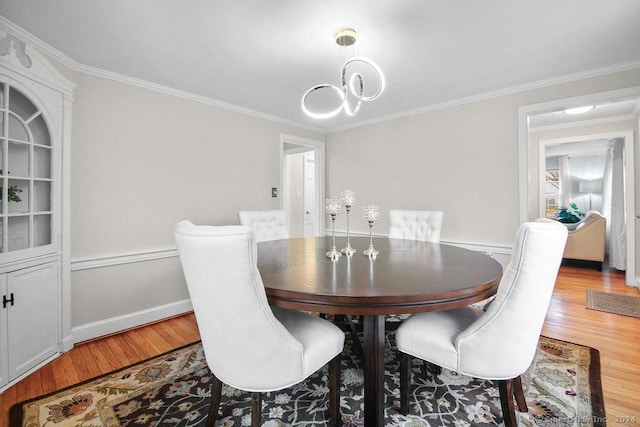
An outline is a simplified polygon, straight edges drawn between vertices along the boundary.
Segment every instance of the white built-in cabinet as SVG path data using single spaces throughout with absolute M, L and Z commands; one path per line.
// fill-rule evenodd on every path
M 14 379 L 18 378 L 54 355 L 60 352 L 60 320 L 59 295 L 60 291 L 58 275 L 59 262 L 53 261 L 13 271 L 0 275 L 0 288 L 3 294 L 3 327 L 6 331 L 6 347 L 8 354 L 3 364 L 3 374 L 0 379 L 3 383 L 7 383 Z
M 29 49 L 27 44 L 0 27 L 0 297 L 2 301 L 0 316 L 0 391 L 67 349 L 70 332 L 69 306 L 68 217 L 66 197 L 68 172 L 64 171 L 70 136 L 70 117 L 73 86 L 37 52 Z

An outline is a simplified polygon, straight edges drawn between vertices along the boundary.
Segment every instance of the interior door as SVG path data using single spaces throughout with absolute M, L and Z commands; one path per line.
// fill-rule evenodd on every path
M 318 212 L 317 208 L 315 206 L 315 163 L 313 150 L 303 156 L 304 172 L 303 181 L 304 179 L 304 236 L 307 237 L 314 236 L 314 227 Z

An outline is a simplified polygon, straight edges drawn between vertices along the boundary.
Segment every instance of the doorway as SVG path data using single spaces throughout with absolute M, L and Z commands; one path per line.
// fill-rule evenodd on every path
M 539 207 L 539 217 L 551 217 L 555 208 L 573 203 L 583 215 L 588 211 L 595 210 L 606 218 L 606 243 L 605 250 L 610 268 L 625 271 L 632 260 L 628 258 L 627 232 L 628 222 L 634 222 L 634 218 L 628 218 L 625 214 L 625 207 L 628 203 L 625 189 L 633 187 L 632 176 L 627 173 L 627 168 L 633 168 L 633 155 L 625 155 L 633 150 L 633 131 L 602 134 L 596 134 L 539 141 Z M 547 179 L 554 171 L 560 183 L 557 194 L 549 193 Z
M 636 185 L 634 168 L 635 158 L 633 129 L 638 123 L 638 105 L 640 105 L 640 86 L 607 92 L 551 101 L 546 103 L 519 107 L 519 169 L 520 221 L 524 222 L 536 218 L 540 211 L 540 188 L 538 155 L 540 147 L 539 141 L 531 137 L 531 121 L 538 117 L 553 114 L 561 115 L 566 108 L 588 105 L 603 106 L 592 111 L 607 111 L 616 107 L 632 105 L 628 112 L 583 122 L 584 126 L 594 126 L 625 121 L 630 124 L 628 129 L 619 132 L 624 133 L 625 146 L 624 165 L 624 191 L 625 205 L 624 214 L 626 218 L 626 245 L 627 263 L 625 273 L 625 283 L 630 286 L 638 286 L 636 271 L 639 261 L 636 256 L 636 221 L 635 206 L 636 202 L 635 191 Z M 556 128 L 569 128 L 575 124 L 565 123 Z
M 323 211 L 325 192 L 325 142 L 287 135 L 281 135 L 281 186 L 282 190 L 281 207 L 286 213 L 291 237 L 307 237 L 323 235 L 325 228 Z

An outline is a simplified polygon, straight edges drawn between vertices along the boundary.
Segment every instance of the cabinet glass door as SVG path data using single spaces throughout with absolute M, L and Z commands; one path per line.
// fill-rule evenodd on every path
M 0 83 L 0 254 L 50 246 L 54 241 L 52 196 L 53 187 L 52 164 L 53 156 L 50 134 L 42 111 L 21 92 L 8 83 Z

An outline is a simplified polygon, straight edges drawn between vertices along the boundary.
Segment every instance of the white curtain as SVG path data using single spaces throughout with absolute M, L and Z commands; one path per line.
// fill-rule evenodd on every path
M 568 207 L 570 203 L 571 199 L 571 185 L 569 165 L 569 156 L 563 156 L 558 159 L 559 163 L 558 166 L 559 172 L 559 195 L 558 193 L 560 207 Z
M 605 202 L 604 206 L 610 206 L 610 213 L 604 212 L 605 216 L 609 217 L 609 266 L 622 271 L 626 270 L 626 219 L 624 177 L 624 152 L 621 140 L 616 139 L 612 141 L 612 145 L 609 155 L 609 161 L 606 167 L 610 166 L 611 174 L 605 173 L 604 193 Z M 610 176 L 610 183 L 605 182 Z

